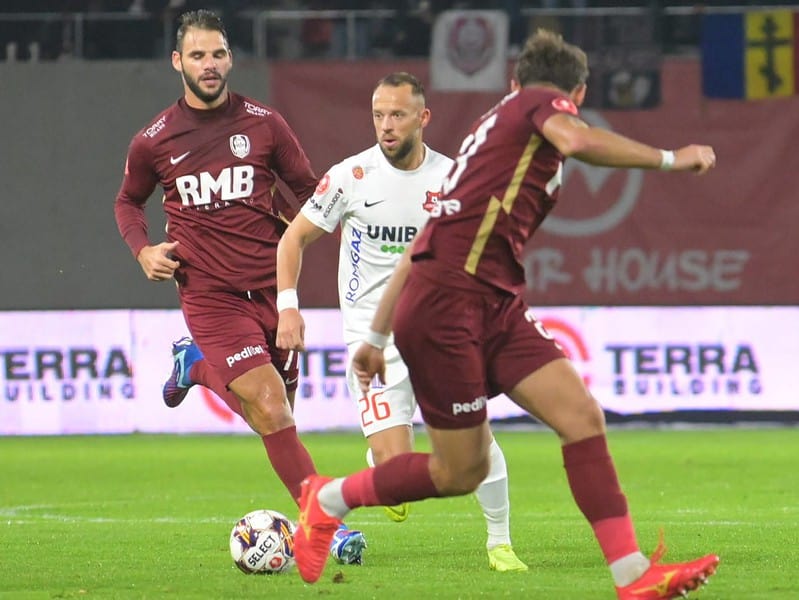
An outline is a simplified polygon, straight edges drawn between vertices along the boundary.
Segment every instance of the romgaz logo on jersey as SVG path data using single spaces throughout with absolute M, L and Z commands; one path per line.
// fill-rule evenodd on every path
M 92 402 L 133 400 L 135 396 L 131 363 L 124 349 L 117 347 L 82 347 L 30 347 L 0 348 L 0 369 L 3 399 L 7 402 L 68 402 L 87 401 Z

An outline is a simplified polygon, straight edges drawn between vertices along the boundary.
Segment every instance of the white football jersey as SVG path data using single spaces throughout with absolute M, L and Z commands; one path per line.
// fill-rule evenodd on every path
M 425 146 L 425 159 L 417 169 L 410 171 L 396 169 L 385 158 L 380 147 L 376 145 L 335 165 L 322 177 L 313 196 L 303 205 L 302 212 L 312 223 L 331 233 L 341 224 L 341 239 L 338 273 L 339 300 L 344 324 L 344 341 L 348 344 L 363 340 L 388 280 L 403 253 L 426 222 L 432 209 L 439 201 L 441 184 L 453 163 L 451 159 Z

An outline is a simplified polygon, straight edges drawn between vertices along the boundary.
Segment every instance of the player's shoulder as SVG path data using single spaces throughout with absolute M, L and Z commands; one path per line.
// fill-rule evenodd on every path
M 267 105 L 252 98 L 233 92 L 229 92 L 231 100 L 237 110 L 248 115 L 258 118 L 265 119 L 275 116 L 280 117 L 279 113 L 274 108 Z
M 141 143 L 151 143 L 159 137 L 164 135 L 164 131 L 168 128 L 168 126 L 178 118 L 179 110 L 178 103 L 175 102 L 151 119 L 134 137 L 134 141 L 138 141 Z
M 377 146 L 373 146 L 354 155 L 349 156 L 332 166 L 328 171 L 330 177 L 335 179 L 341 183 L 352 184 L 363 181 L 367 174 L 372 172 L 378 167 L 379 163 L 375 153 Z
M 356 154 L 350 156 L 339 163 L 346 167 L 350 167 L 354 165 L 360 165 L 366 167 L 372 167 L 377 166 L 382 158 L 382 155 L 377 144 L 369 147 Z
M 574 115 L 578 114 L 578 108 L 566 93 L 553 87 L 540 85 L 531 85 L 520 89 L 518 95 L 518 101 L 526 110 L 535 109 L 542 109 L 549 112 L 562 112 Z
M 433 149 L 428 146 L 426 146 L 427 153 L 426 160 L 431 167 L 443 167 L 441 168 L 449 169 L 454 162 L 452 158 Z

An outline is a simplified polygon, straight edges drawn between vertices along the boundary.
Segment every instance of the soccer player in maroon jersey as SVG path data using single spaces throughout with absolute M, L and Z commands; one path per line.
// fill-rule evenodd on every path
M 173 344 L 174 370 L 164 389 L 164 399 L 170 407 L 181 403 L 191 385 L 201 384 L 212 389 L 260 435 L 272 466 L 296 502 L 299 498 L 301 480 L 315 472 L 313 461 L 297 435 L 292 409 L 298 374 L 296 353 L 276 348 L 275 339 L 278 320 L 276 301 L 276 250 L 289 204 L 272 193 L 278 176 L 302 203 L 312 194 L 318 180 L 293 131 L 275 110 L 228 90 L 227 79 L 232 67 L 232 56 L 222 21 L 212 12 L 201 10 L 182 14 L 171 64 L 182 76 L 185 95 L 134 136 L 129 148 L 124 178 L 115 203 L 115 215 L 120 232 L 150 281 L 176 280 L 183 315 L 193 337 Z M 164 189 L 163 205 L 167 218 L 166 242 L 151 244 L 143 206 L 158 184 Z M 352 532 L 347 562 L 358 562 L 365 543 L 361 532 Z
M 528 40 L 516 65 L 511 93 L 478 120 L 463 142 L 454 166 L 443 183 L 439 212 L 433 214 L 394 273 L 374 317 L 369 335 L 354 356 L 354 368 L 364 391 L 375 374 L 383 377 L 385 366 L 382 350 L 393 325 L 396 346 L 405 360 L 433 449 L 431 454 L 407 452 L 373 468 L 337 480 L 312 474 L 304 483 L 294 552 L 302 578 L 317 581 L 325 565 L 327 540 L 340 520 L 353 508 L 471 493 L 489 470 L 488 447 L 491 439 L 486 410 L 487 399 L 502 392 L 559 435 L 568 480 L 574 500 L 592 527 L 607 562 L 620 599 L 672 598 L 697 588 L 714 572 L 720 559 L 713 554 L 686 563 L 660 564 L 661 548 L 649 559 L 640 552 L 626 500 L 608 449 L 603 411 L 552 337 L 531 314 L 521 297 L 524 284 L 522 248 L 558 200 L 563 160 L 568 157 L 603 166 L 706 172 L 716 164 L 713 148 L 694 144 L 672 151 L 661 150 L 585 123 L 577 114 L 585 95 L 588 71 L 585 53 L 552 32 L 539 31 Z

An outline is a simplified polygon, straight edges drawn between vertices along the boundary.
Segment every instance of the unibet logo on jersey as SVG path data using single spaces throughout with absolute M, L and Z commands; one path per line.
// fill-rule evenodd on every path
M 249 164 L 224 168 L 216 178 L 210 172 L 203 172 L 198 175 L 185 175 L 177 178 L 175 184 L 184 206 L 199 206 L 209 204 L 216 200 L 230 201 L 248 197 L 252 195 L 254 187 L 254 167 Z

